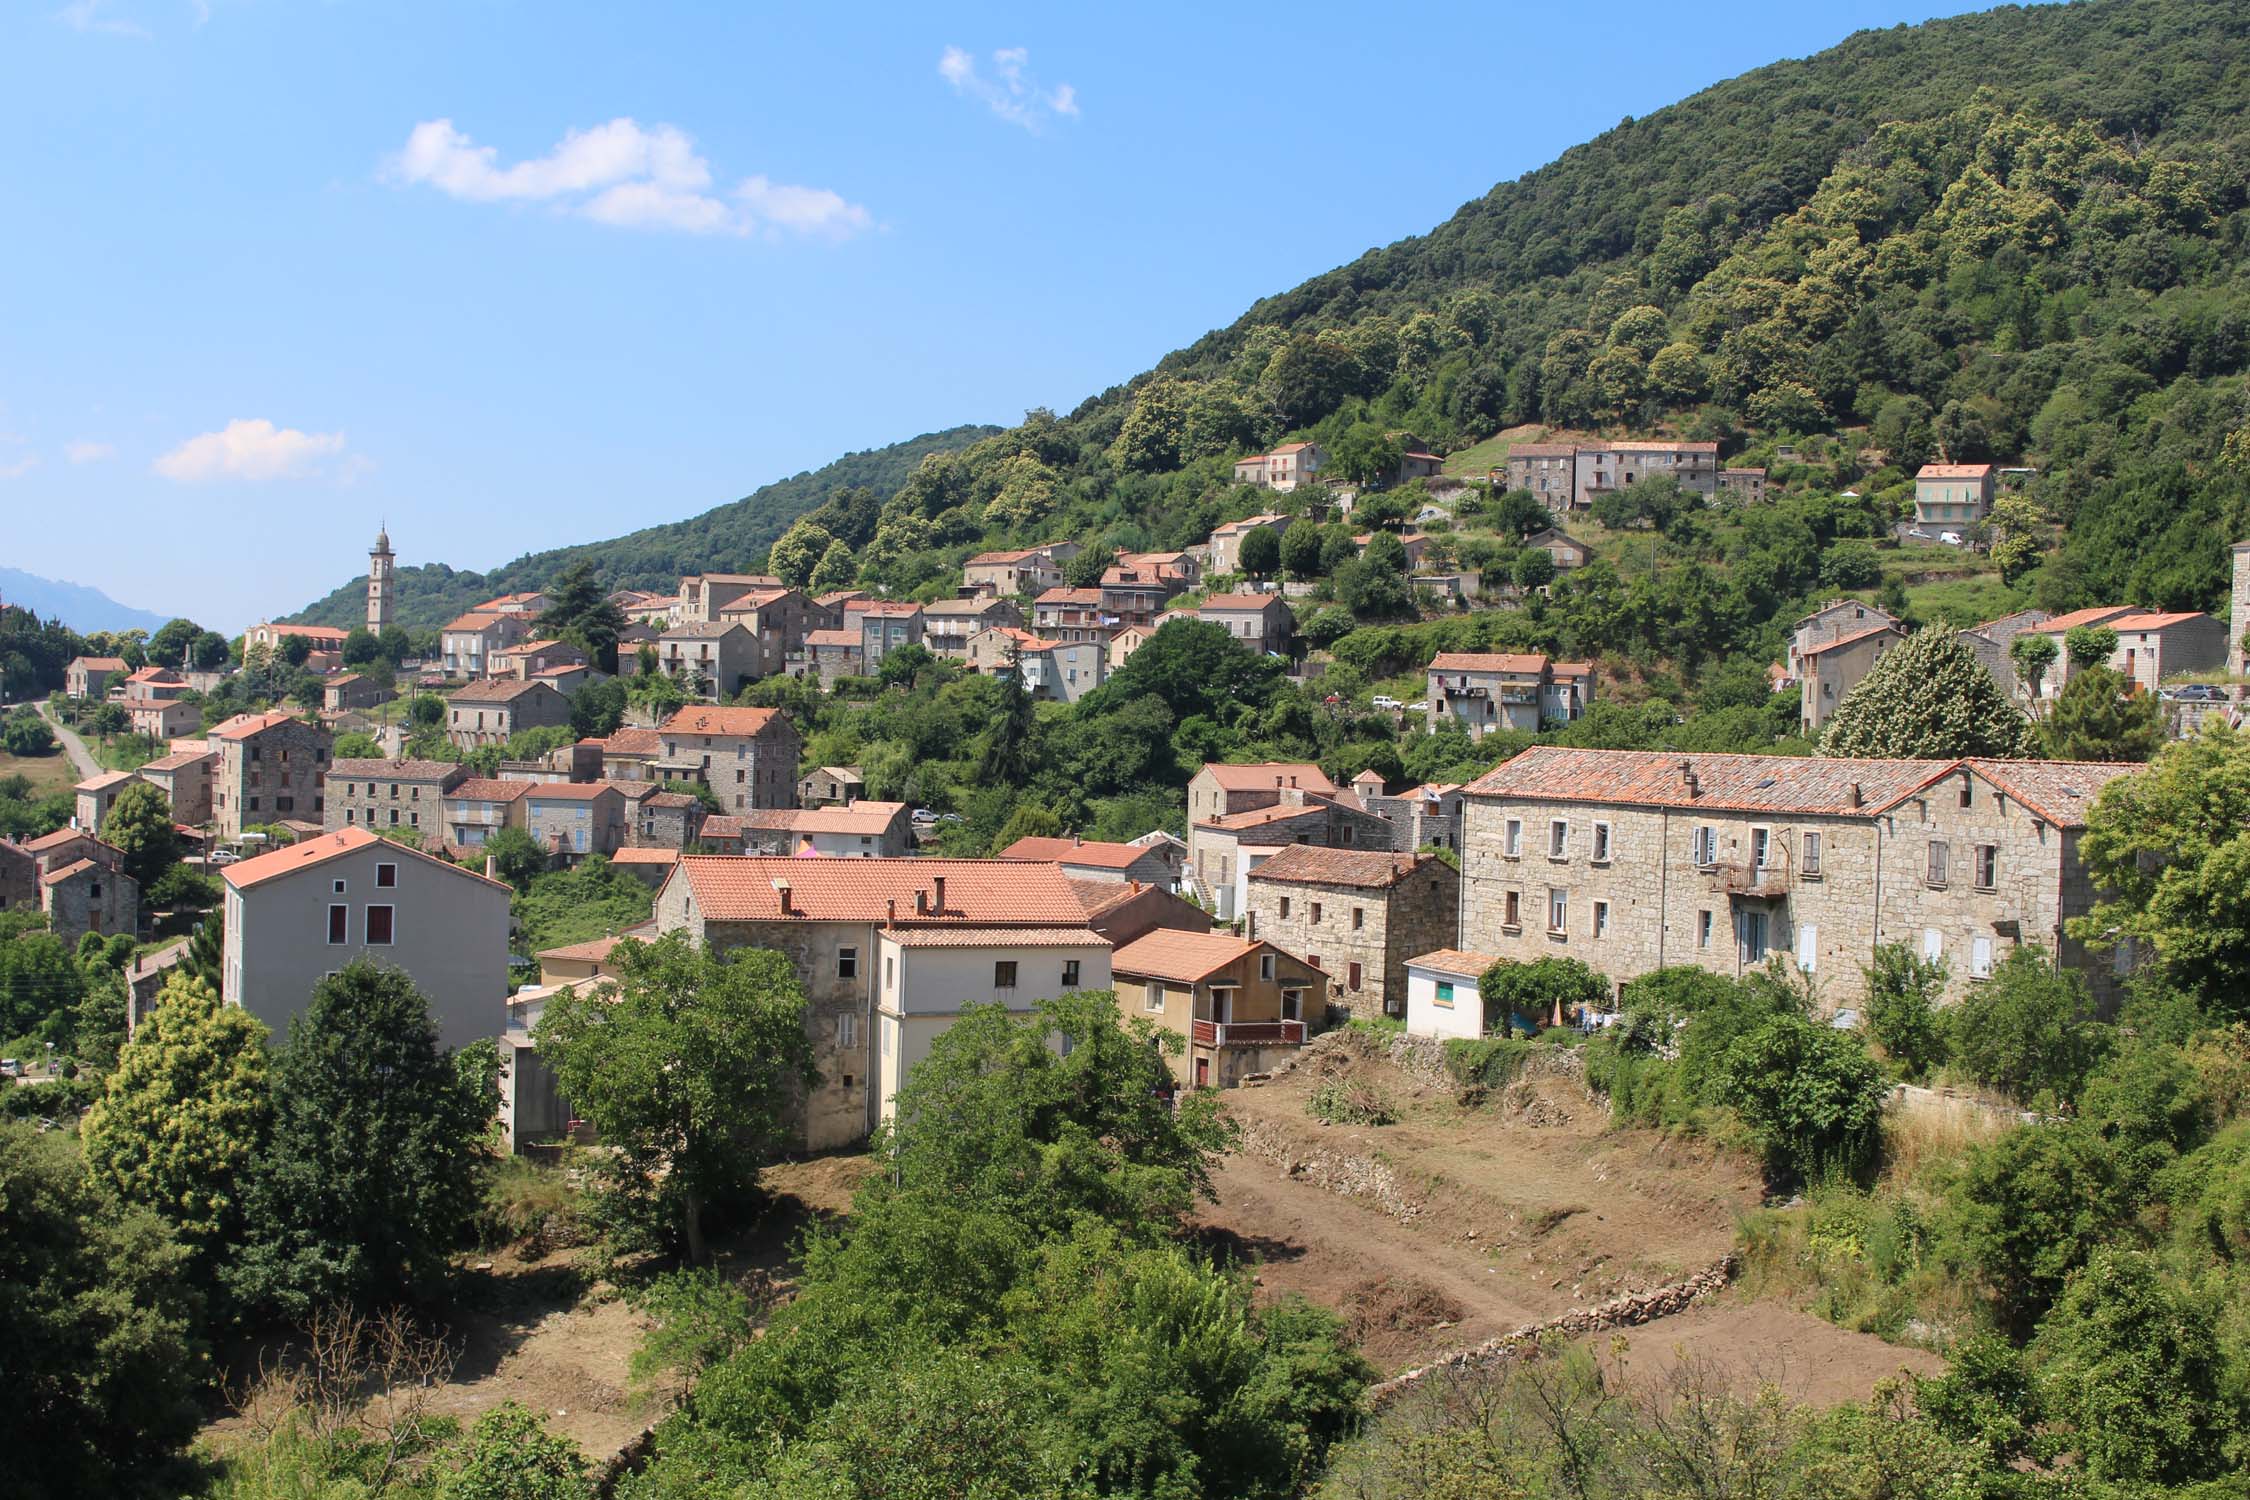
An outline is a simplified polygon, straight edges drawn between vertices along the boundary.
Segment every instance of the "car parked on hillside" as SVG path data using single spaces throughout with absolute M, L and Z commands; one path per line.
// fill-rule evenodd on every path
M 1403 703 L 1395 698 L 1387 695 L 1376 695 L 1371 700 L 1371 706 L 1377 710 L 1397 711 L 1403 709 Z

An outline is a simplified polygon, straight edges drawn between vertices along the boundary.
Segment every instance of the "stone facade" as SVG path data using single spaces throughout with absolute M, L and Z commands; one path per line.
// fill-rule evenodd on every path
M 218 758 L 212 781 L 212 819 L 220 839 L 237 839 L 247 826 L 286 820 L 319 821 L 325 817 L 324 785 L 333 738 L 328 730 L 281 713 L 239 716 L 215 728 L 209 738 Z
M 398 828 L 436 838 L 443 836 L 443 796 L 467 778 L 467 769 L 455 763 L 429 761 L 350 759 L 332 761 L 327 773 L 324 792 L 323 828 L 330 833 L 355 824 L 375 830 Z
M 213 778 L 219 759 L 213 752 L 184 751 L 162 757 L 143 766 L 138 774 L 166 794 L 175 823 L 198 827 L 211 820 L 213 809 Z
M 1904 632 L 1894 625 L 1878 624 L 1810 646 L 1801 651 L 1800 712 L 1801 730 L 1808 738 L 1817 734 L 1852 691 L 1888 650 L 1905 640 Z
M 137 884 L 129 875 L 86 858 L 51 868 L 41 879 L 41 905 L 46 914 L 50 931 L 66 944 L 74 945 L 86 933 L 135 935 L 139 927 L 139 892 Z
M 0 837 L 0 912 L 35 908 L 39 903 L 39 873 L 36 859 L 25 847 Z
M 516 733 L 533 728 L 566 726 L 571 720 L 568 697 L 542 681 L 495 680 L 473 683 L 453 692 L 448 699 L 448 740 L 457 748 L 466 750 L 503 744 Z
M 1449 946 L 1454 941 L 1459 914 L 1460 880 L 1455 871 L 1435 857 L 1296 847 L 1282 850 L 1248 872 L 1248 935 L 1266 940 L 1326 972 L 1330 1004 L 1356 1017 L 1403 1016 L 1407 1001 L 1407 959 Z
M 1879 943 L 1902 942 L 1949 965 L 1946 998 L 1957 999 L 2019 943 L 2036 943 L 2089 970 L 2098 994 L 2113 992 L 2112 975 L 2061 934 L 2064 919 L 2086 913 L 2094 898 L 2076 851 L 2085 809 L 2103 785 L 2131 768 L 2059 762 L 1836 761 L 1541 748 L 1520 755 L 1467 788 L 1460 946 L 1508 960 L 1575 956 L 1621 983 L 1666 965 L 1693 965 L 1736 977 L 1783 956 L 1807 974 L 1825 1006 L 1857 1005 L 1865 994 L 1861 968 Z
M 2250 542 L 2238 542 L 2231 547 L 2231 576 L 2229 622 L 2227 644 L 2227 665 L 2229 672 L 2239 677 L 2250 671 L 2250 661 L 2246 661 L 2245 637 L 2250 635 Z
M 800 779 L 797 790 L 798 804 L 805 807 L 846 806 L 865 794 L 864 780 L 858 768 L 846 766 L 821 766 Z
M 709 786 L 727 812 L 794 807 L 801 739 L 788 717 L 770 709 L 718 707 L 680 709 L 660 727 L 661 756 L 651 765 L 661 779 L 700 781 Z

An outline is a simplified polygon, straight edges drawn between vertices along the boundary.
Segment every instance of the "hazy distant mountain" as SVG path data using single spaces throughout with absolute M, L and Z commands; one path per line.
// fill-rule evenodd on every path
M 56 618 L 80 633 L 142 629 L 153 631 L 167 623 L 171 616 L 121 604 L 97 589 L 74 583 L 55 580 L 0 566 L 0 602 L 26 607 L 42 618 Z

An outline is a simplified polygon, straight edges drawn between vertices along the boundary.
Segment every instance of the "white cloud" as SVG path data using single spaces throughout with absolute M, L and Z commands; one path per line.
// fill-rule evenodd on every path
M 476 202 L 543 202 L 610 226 L 704 234 L 788 233 L 839 238 L 869 227 L 868 211 L 827 189 L 773 183 L 761 174 L 722 189 L 689 135 L 670 124 L 645 127 L 623 116 L 588 130 L 572 130 L 546 155 L 503 166 L 495 147 L 477 145 L 446 118 L 416 124 L 404 148 L 384 163 L 383 176 L 399 185 L 427 185 L 453 198 Z
M 158 476 L 189 484 L 219 479 L 268 480 L 306 477 L 319 471 L 320 461 L 344 452 L 344 433 L 314 434 L 278 427 L 264 419 L 234 419 L 224 429 L 195 436 L 157 459 L 153 467 Z
M 153 40 L 151 31 L 137 23 L 102 14 L 105 0 L 71 0 L 56 14 L 56 18 L 76 31 L 121 36 L 141 40 Z
M 1014 47 L 998 49 L 990 55 L 991 72 L 988 76 L 972 53 L 950 44 L 942 51 L 937 70 L 958 94 L 982 102 L 998 118 L 1037 134 L 1053 117 L 1079 118 L 1080 111 L 1075 88 L 1066 82 L 1049 89 L 1028 74 L 1029 49 Z
M 0 463 L 0 480 L 10 480 L 22 477 L 38 467 L 41 461 L 36 455 L 27 455 L 21 459 L 8 463 Z
M 63 452 L 68 461 L 73 464 L 83 464 L 105 460 L 115 456 L 115 448 L 108 443 L 86 440 L 66 442 Z

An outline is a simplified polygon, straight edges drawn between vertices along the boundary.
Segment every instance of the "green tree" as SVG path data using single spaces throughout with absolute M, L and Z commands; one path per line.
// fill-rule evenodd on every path
M 1494 528 L 1503 538 L 1527 536 L 1554 525 L 1554 517 L 1531 491 L 1518 489 L 1505 492 L 1493 503 L 1492 516 Z
M 1135 394 L 1134 403 L 1109 450 L 1110 461 L 1128 472 L 1161 473 L 1180 467 L 1188 441 L 1190 387 L 1167 377 L 1154 377 L 1145 382 Z
M 86 981 L 70 950 L 52 932 L 29 930 L 0 944 L 0 1036 L 20 1037 L 51 1016 L 74 1010 L 84 999 Z
M 180 844 L 168 797 L 152 784 L 136 780 L 118 793 L 102 826 L 103 839 L 124 853 L 123 869 L 145 892 L 154 889 L 163 874 L 179 862 Z
M 1251 531 L 1242 538 L 1238 553 L 1238 563 L 1240 570 L 1254 578 L 1269 578 L 1281 564 L 1281 544 L 1279 536 L 1270 528 L 1261 527 Z
M 1063 568 L 1064 584 L 1072 588 L 1097 588 L 1109 568 L 1115 564 L 1118 555 L 1116 549 L 1109 547 L 1089 547 L 1067 561 Z
M 2073 671 L 2106 664 L 2116 649 L 2118 637 L 2114 630 L 2099 625 L 2080 625 L 2066 632 L 2064 638 L 2064 652 Z
M 1871 588 L 1881 581 L 1880 563 L 1872 543 L 1856 540 L 1846 540 L 1833 543 L 1823 555 L 1821 563 L 1821 582 L 1827 589 L 1850 590 Z
M 2018 633 L 2009 644 L 2009 656 L 2022 691 L 2027 700 L 2035 704 L 2040 700 L 2041 687 L 2047 674 L 2059 656 L 2059 648 L 2051 635 L 2029 630 Z
M 198 1308 L 185 1276 L 185 1254 L 153 1214 L 116 1203 L 87 1182 L 68 1132 L 38 1133 L 27 1125 L 0 1122 L 0 1302 L 7 1332 L 0 1340 L 0 1381 L 9 1397 L 0 1407 L 0 1441 L 8 1455 L 7 1489 L 27 1500 L 188 1492 L 193 1481 L 169 1467 L 203 1420 L 194 1398 L 208 1366 L 193 1334 Z
M 628 703 L 627 686 L 623 679 L 611 677 L 582 683 L 570 696 L 571 731 L 576 738 L 605 738 L 621 728 Z
M 88 1173 L 103 1188 L 167 1221 L 204 1273 L 215 1269 L 216 1256 L 243 1232 L 243 1197 L 250 1169 L 264 1143 L 270 1120 L 264 1026 L 244 1009 L 224 1005 L 207 982 L 175 973 L 167 979 L 154 1004 L 123 1047 L 103 1093 L 84 1118 L 82 1133 Z
M 482 854 L 493 861 L 495 874 L 520 893 L 527 890 L 534 879 L 548 870 L 551 858 L 528 833 L 519 828 L 504 827 L 490 836 L 479 849 Z
M 1325 467 L 1328 472 L 1355 484 L 1370 485 L 1385 483 L 1397 475 L 1403 456 L 1403 449 L 1399 442 L 1374 423 L 1361 421 L 1347 429 L 1329 445 Z
M 539 1415 L 511 1400 L 482 1414 L 438 1466 L 434 1500 L 591 1500 L 595 1492 L 585 1455 L 573 1440 L 550 1432 Z
M 1015 809 L 994 840 L 993 848 L 995 852 L 1007 849 L 1021 839 L 1030 837 L 1049 838 L 1062 835 L 1066 830 L 1062 818 L 1050 809 L 1030 803 L 1021 803 Z
M 332 754 L 336 760 L 371 759 L 383 758 L 382 746 L 370 735 L 360 731 L 350 731 L 337 737 L 332 748 Z
M 1289 526 L 1280 538 L 1280 564 L 1294 580 L 1305 581 L 1321 575 L 1322 528 L 1307 519 L 1300 518 Z
M 800 518 L 771 547 L 768 563 L 771 572 L 789 586 L 802 589 L 808 585 L 815 570 L 835 539 L 825 528 L 808 518 Z
M 9 755 L 21 758 L 38 758 L 54 753 L 57 747 L 55 737 L 46 722 L 33 711 L 25 709 L 10 715 L 0 727 L 0 745 Z
M 857 575 L 858 564 L 851 547 L 840 538 L 831 542 L 822 554 L 807 583 L 808 590 L 818 594 L 850 587 Z
M 618 640 L 628 624 L 621 607 L 601 590 L 590 561 L 581 560 L 568 567 L 546 591 L 547 603 L 537 623 L 542 636 L 576 645 L 598 671 L 613 674 L 618 670 Z
M 2105 1033 L 2094 1020 L 2094 1005 L 2080 973 L 2057 966 L 2043 948 L 2025 944 L 2010 951 L 1985 982 L 1977 986 L 1947 1013 L 1947 1027 L 1955 1062 L 1967 1076 L 2027 1104 L 2044 1098 L 2059 1102 L 2072 1101 L 2100 1057 Z
M 2018 1332 L 2032 1327 L 2060 1293 L 2069 1275 L 2131 1219 L 2138 1195 L 2118 1152 L 2089 1127 L 2060 1123 L 2020 1126 L 1972 1152 L 1950 1197 L 1949 1243 L 1954 1253 L 1982 1275 L 2002 1325 Z
M 2030 753 L 2031 726 L 1972 653 L 1947 628 L 1935 627 L 1919 632 L 1886 652 L 1840 703 L 1822 735 L 1819 748 L 1823 756 L 1853 758 L 1948 759 L 1967 756 L 2016 757 Z
M 2084 666 L 2075 673 L 2057 696 L 2043 728 L 2048 755 L 2057 760 L 2112 762 L 2149 760 L 2166 739 L 2159 701 L 2154 693 L 2134 691 L 2129 678 L 2105 666 Z
M 1568 1016 L 1583 1009 L 1597 1009 L 1605 1006 L 1613 989 L 1607 977 L 1578 959 L 1544 958 L 1530 962 L 1502 961 L 1489 967 L 1478 980 L 1487 1033 L 1506 1035 L 1514 1025 L 1544 1026 L 1556 1015 Z
M 281 639 L 278 654 L 282 663 L 291 668 L 303 667 L 312 652 L 311 641 L 305 636 L 294 634 L 285 634 Z
M 443 1274 L 448 1253 L 463 1241 L 478 1204 L 478 1181 L 496 1098 L 497 1057 L 488 1043 L 457 1054 L 440 1048 L 426 1001 L 407 974 L 360 959 L 320 981 L 271 1062 L 272 1129 L 251 1173 L 245 1201 L 246 1236 L 223 1278 L 242 1303 L 296 1316 L 330 1301 L 371 1308 L 427 1289 Z
M 1948 971 L 1943 960 L 1921 958 L 1909 944 L 1895 942 L 1878 945 L 1862 970 L 1866 984 L 1864 1012 L 1870 1030 L 1888 1058 L 1898 1066 L 1909 1081 L 1920 1081 L 1944 1061 L 1948 1053 L 1939 1005 Z
M 1856 1037 L 1802 1015 L 1781 1013 L 1737 1040 L 1728 1050 L 1719 1072 L 1724 1092 L 1775 1165 L 1807 1178 L 1827 1169 L 1860 1170 L 1873 1158 L 1888 1084 Z
M 355 626 L 347 633 L 341 652 L 341 658 L 345 665 L 356 668 L 369 665 L 381 659 L 382 653 L 379 638 L 364 626 Z
M 650 943 L 622 942 L 612 953 L 615 993 L 564 992 L 548 1002 L 533 1037 L 564 1092 L 614 1149 L 643 1194 L 663 1194 L 676 1206 L 682 1241 L 692 1264 L 706 1263 L 704 1206 L 754 1187 L 759 1170 L 784 1144 L 786 1111 L 799 1088 L 817 1082 L 805 1029 L 805 999 L 790 959 L 770 950 L 749 950 L 724 958 L 696 948 L 679 932 Z
M 1558 572 L 1550 552 L 1537 548 L 1527 548 L 1518 555 L 1509 570 L 1509 580 L 1519 589 L 1529 592 L 1551 585 Z

